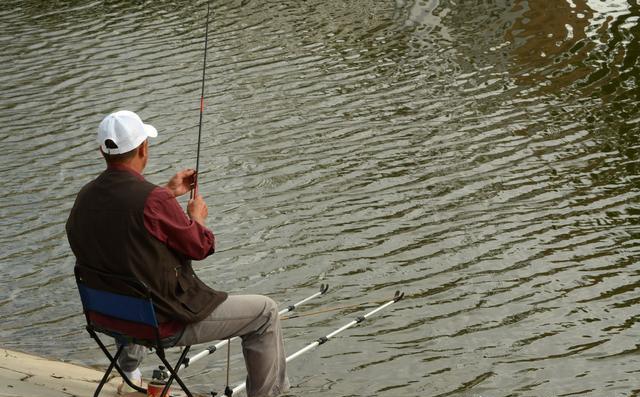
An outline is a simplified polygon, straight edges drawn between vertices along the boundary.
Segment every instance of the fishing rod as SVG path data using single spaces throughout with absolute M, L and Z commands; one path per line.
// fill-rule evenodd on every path
M 240 337 L 234 337 L 230 339 L 223 340 L 214 345 L 213 345 L 191 357 L 187 357 L 176 371 L 177 372 L 182 369 L 187 367 L 197 361 L 213 353 L 226 345 L 231 341 L 238 339 Z M 290 305 L 279 311 L 279 315 L 294 311 L 298 307 L 319 296 L 326 294 L 329 288 L 328 284 L 321 284 L 319 291 L 305 298 L 294 304 Z
M 310 344 L 287 357 L 286 360 L 287 363 L 296 358 L 313 349 L 318 346 L 322 345 L 341 332 L 362 322 L 374 314 L 399 301 L 404 298 L 404 294 L 397 290 L 393 299 L 381 305 L 367 313 L 361 316 L 359 316 L 354 320 L 334 331 L 326 335 L 319 338 Z M 228 386 L 224 393 L 225 396 L 230 397 L 234 394 L 246 389 L 246 382 L 244 382 L 232 389 L 231 390 Z
M 207 11 L 205 33 L 205 40 L 204 57 L 202 73 L 201 95 L 200 100 L 199 129 L 198 127 L 197 155 L 196 158 L 196 167 L 193 179 L 193 188 L 191 191 L 190 198 L 193 199 L 197 193 L 198 185 L 199 160 L 200 156 L 201 138 L 202 126 L 203 122 L 204 104 L 205 77 L 207 56 L 208 42 L 209 19 L 210 11 L 210 1 L 207 1 Z
M 335 311 L 350 309 L 360 307 L 365 303 L 359 303 L 355 304 L 345 305 L 340 306 L 336 306 L 327 308 L 323 308 L 313 311 L 307 311 L 287 316 L 281 317 L 281 320 L 288 320 L 306 317 L 320 315 L 318 314 L 323 314 Z M 386 302 L 386 300 L 381 301 L 373 301 L 367 303 L 369 304 L 380 304 Z

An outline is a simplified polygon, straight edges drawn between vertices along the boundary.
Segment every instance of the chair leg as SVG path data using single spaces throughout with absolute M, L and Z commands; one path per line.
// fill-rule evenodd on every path
M 110 364 L 105 373 L 93 396 L 98 397 L 100 392 L 107 380 L 109 375 L 112 371 L 114 367 L 121 376 L 125 382 L 135 390 L 142 393 L 147 393 L 147 390 L 136 385 L 132 383 L 130 379 L 125 375 L 123 371 L 118 364 L 117 361 L 123 350 L 125 345 L 120 345 L 114 357 L 112 357 L 110 353 L 94 331 L 88 327 L 87 330 L 91 336 L 96 342 L 105 355 L 110 361 Z
M 171 385 L 174 379 L 179 384 L 182 389 L 187 395 L 189 397 L 194 397 L 190 391 L 179 376 L 178 376 L 177 372 L 185 359 L 190 349 L 190 346 L 186 346 L 183 351 L 178 361 L 173 368 L 166 359 L 164 354 L 157 354 L 163 363 L 169 371 L 171 375 L 167 381 L 165 386 L 161 394 L 161 397 L 164 397 Z
M 110 363 L 94 393 L 94 397 L 98 397 L 102 389 L 114 367 L 117 366 L 117 360 L 121 354 L 124 348 L 124 345 L 121 345 L 118 349 L 116 353 L 113 357 L 111 355 L 94 331 L 88 328 L 88 331 L 92 337 L 97 343 L 103 352 L 107 357 L 110 361 Z

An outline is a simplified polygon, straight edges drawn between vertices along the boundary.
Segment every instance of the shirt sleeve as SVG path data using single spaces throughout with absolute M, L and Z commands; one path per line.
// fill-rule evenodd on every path
M 173 250 L 193 260 L 201 260 L 214 253 L 215 249 L 215 236 L 211 231 L 197 222 L 189 219 L 173 195 L 168 189 L 161 187 L 156 187 L 147 198 L 144 209 L 144 226 L 150 234 Z

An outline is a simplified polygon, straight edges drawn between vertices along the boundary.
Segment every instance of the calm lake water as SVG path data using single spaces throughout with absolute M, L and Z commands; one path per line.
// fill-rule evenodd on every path
M 291 352 L 340 326 L 401 288 L 408 297 L 388 311 L 289 365 L 294 396 L 454 396 L 458 397 L 563 396 L 640 396 L 640 248 L 640 7 L 636 0 L 353 0 L 263 1 L 213 1 L 200 182 L 210 209 L 209 224 L 218 236 L 219 252 L 198 264 L 198 274 L 214 287 L 234 293 L 266 293 L 285 305 L 311 294 L 323 283 L 330 283 L 332 292 L 308 307 L 312 309 L 358 304 L 363 306 L 285 321 L 286 349 Z M 146 177 L 162 184 L 179 168 L 194 167 L 206 4 L 202 1 L 3 1 L 0 5 L 0 128 L 2 187 L 0 194 L 0 346 L 95 366 L 105 365 L 86 332 L 72 273 L 74 260 L 65 238 L 64 223 L 77 191 L 104 168 L 93 138 L 102 116 L 119 109 L 133 109 L 158 128 Z M 222 390 L 225 376 L 223 352 L 184 371 L 197 391 Z M 245 377 L 239 345 L 232 347 L 232 380 Z M 145 377 L 156 363 L 146 362 Z

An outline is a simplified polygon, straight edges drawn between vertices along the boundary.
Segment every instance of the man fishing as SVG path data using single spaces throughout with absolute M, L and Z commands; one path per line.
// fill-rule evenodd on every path
M 247 374 L 247 393 L 249 397 L 271 397 L 287 391 L 289 387 L 281 327 L 275 301 L 260 295 L 228 295 L 207 286 L 195 275 L 190 260 L 202 260 L 215 252 L 215 235 L 204 225 L 208 215 L 208 208 L 202 196 L 196 193 L 187 203 L 186 215 L 175 198 L 189 192 L 194 188 L 196 172 L 190 169 L 179 172 L 164 186 L 157 186 L 145 180 L 143 173 L 149 157 L 149 138 L 157 137 L 157 129 L 143 122 L 137 114 L 124 110 L 107 115 L 98 126 L 97 140 L 107 167 L 98 177 L 83 187 L 77 197 L 66 224 L 67 236 L 78 266 L 115 274 L 134 277 L 151 288 L 160 327 L 175 336 L 176 346 L 191 345 L 241 336 Z M 119 359 L 120 366 L 134 382 L 141 385 L 141 373 L 139 368 L 146 351 L 142 346 L 128 345 Z M 119 285 L 108 285 L 109 289 L 117 293 L 126 293 L 127 289 Z M 119 387 L 120 394 L 128 392 L 126 382 Z

